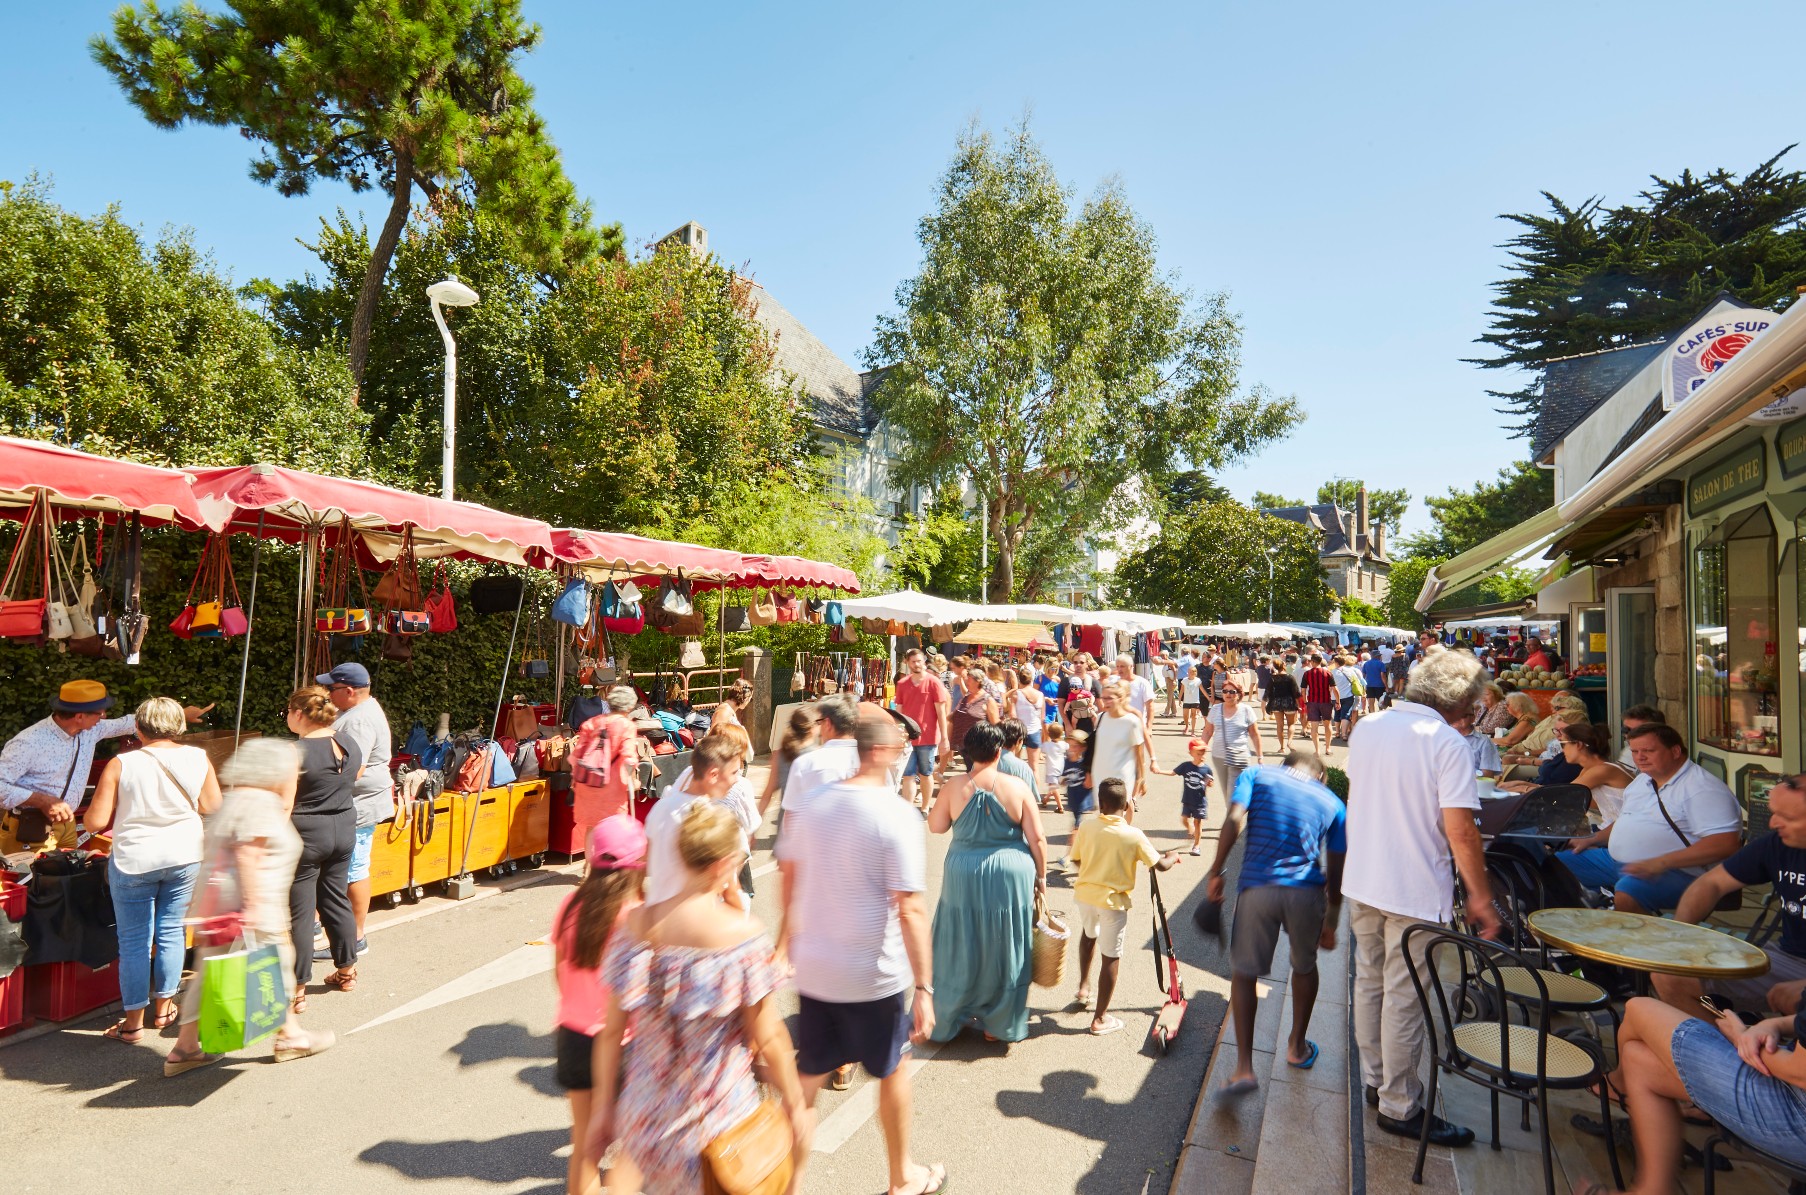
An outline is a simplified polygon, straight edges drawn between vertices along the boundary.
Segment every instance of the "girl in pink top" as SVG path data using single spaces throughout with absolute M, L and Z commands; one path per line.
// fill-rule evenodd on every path
M 561 902 L 552 926 L 558 994 L 558 1026 L 556 1032 L 556 1079 L 567 1092 L 572 1116 L 572 1146 L 567 1179 L 567 1195 L 596 1195 L 600 1192 L 599 1157 L 589 1154 L 587 1129 L 591 1115 L 593 1039 L 602 1023 L 609 996 L 599 972 L 607 941 L 621 914 L 641 903 L 647 842 L 643 826 L 631 816 L 618 814 L 599 821 L 588 838 L 588 873 L 580 885 Z M 611 1189 L 638 1190 L 639 1176 L 624 1156 L 611 1170 Z

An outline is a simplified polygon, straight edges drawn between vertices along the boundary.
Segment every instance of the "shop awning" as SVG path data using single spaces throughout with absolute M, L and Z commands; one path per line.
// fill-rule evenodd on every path
M 828 588 L 855 594 L 861 590 L 857 575 L 844 567 L 788 555 L 744 555 L 745 575 L 740 585 L 780 585 Z
M 1545 549 L 1568 525 L 1558 508 L 1551 507 L 1473 548 L 1437 565 L 1427 573 L 1414 608 L 1424 613 L 1445 593 L 1456 591 L 1474 582 L 1525 562 Z
M 1030 649 L 1037 648 L 1053 649 L 1056 645 L 1044 627 L 1013 622 L 973 621 L 956 634 L 959 643 Z
M 1596 560 L 1609 558 L 1612 552 L 1660 517 L 1665 510 L 1664 505 L 1639 505 L 1614 507 L 1601 511 L 1565 532 L 1551 544 L 1550 555 L 1566 554 L 1574 566 L 1589 564 Z
M 1136 634 L 1172 629 L 1177 630 L 1186 625 L 1183 618 L 1121 610 L 1080 611 L 1074 610 L 1069 621 L 1075 625 L 1095 625 Z
M 679 576 L 703 582 L 736 582 L 748 575 L 747 558 L 738 552 L 673 541 L 663 541 L 625 533 L 562 528 L 551 531 L 552 555 L 594 581 Z
M 138 514 L 151 523 L 174 523 L 189 530 L 219 529 L 231 513 L 224 505 L 211 504 L 204 510 L 186 472 L 90 454 L 42 441 L 0 436 L 0 508 L 20 518 L 39 492 L 48 492 L 54 512 L 60 517 L 79 517 L 85 514 Z
M 552 556 L 551 528 L 541 521 L 508 514 L 478 504 L 446 500 L 361 481 L 259 464 L 236 467 L 187 469 L 200 504 L 221 506 L 229 512 L 231 530 L 253 532 L 261 525 L 266 535 L 291 541 L 313 531 L 330 530 L 348 519 L 376 561 L 388 561 L 399 554 L 402 533 L 412 527 L 417 551 L 422 557 L 450 556 L 543 566 Z

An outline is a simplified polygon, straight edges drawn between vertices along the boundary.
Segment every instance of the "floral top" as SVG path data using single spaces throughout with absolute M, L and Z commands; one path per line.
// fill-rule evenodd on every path
M 760 1101 L 753 1073 L 753 1056 L 745 1040 L 741 1010 L 760 1001 L 779 985 L 772 944 L 763 932 L 723 951 L 653 945 L 621 932 L 614 935 L 603 961 L 602 981 L 618 995 L 635 1028 L 632 1048 L 624 1054 L 624 1077 L 616 1120 L 618 1134 L 642 1172 L 645 1195 L 690 1195 L 700 1189 L 700 1153 L 709 1142 L 753 1113 Z

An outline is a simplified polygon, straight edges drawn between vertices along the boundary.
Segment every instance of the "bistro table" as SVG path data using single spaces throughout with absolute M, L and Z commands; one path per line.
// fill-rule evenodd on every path
M 1707 927 L 1652 916 L 1602 909 L 1580 908 L 1541 909 L 1527 915 L 1525 926 L 1540 940 L 1582 958 L 1646 972 L 1710 979 L 1733 979 L 1760 975 L 1769 971 L 1769 959 L 1761 949 L 1741 939 Z

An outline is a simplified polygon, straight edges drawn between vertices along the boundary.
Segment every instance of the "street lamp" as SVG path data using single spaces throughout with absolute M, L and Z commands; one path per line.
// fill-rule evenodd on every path
M 475 291 L 456 279 L 450 277 L 427 287 L 426 292 L 431 302 L 434 319 L 441 333 L 445 350 L 442 451 L 442 497 L 448 501 L 453 499 L 453 486 L 456 406 L 455 399 L 456 373 L 456 344 L 443 316 L 442 306 L 467 307 L 477 304 L 480 298 Z
M 1274 585 L 1274 559 L 1277 549 L 1270 546 L 1264 549 L 1268 564 L 1269 576 L 1268 622 L 1272 623 L 1273 617 Z

